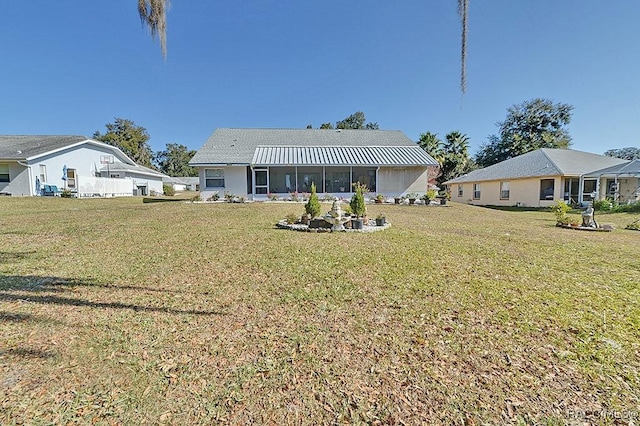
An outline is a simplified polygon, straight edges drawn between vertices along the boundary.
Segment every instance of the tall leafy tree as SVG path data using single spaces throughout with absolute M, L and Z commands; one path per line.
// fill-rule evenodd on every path
M 337 122 L 335 128 L 338 129 L 357 129 L 378 130 L 379 128 L 378 123 L 366 123 L 366 119 L 365 114 L 361 111 L 357 111 L 349 116 L 342 120 Z
M 499 130 L 499 134 L 490 136 L 487 143 L 482 145 L 475 158 L 477 164 L 484 167 L 497 163 L 540 148 L 568 148 L 571 144 L 571 138 L 566 126 L 570 123 L 573 106 L 561 103 L 554 104 L 551 100 L 537 98 L 518 105 L 514 105 L 508 109 L 505 121 L 497 123 Z
M 603 154 L 606 156 L 619 158 L 627 160 L 633 160 L 640 159 L 640 148 L 634 147 L 625 147 L 627 148 L 613 149 L 608 150 Z
M 325 123 L 321 124 L 320 129 L 334 129 L 332 123 L 328 122 L 329 123 Z
M 145 128 L 137 125 L 131 120 L 119 118 L 115 118 L 115 122 L 106 124 L 106 133 L 103 134 L 98 131 L 94 132 L 93 137 L 95 139 L 119 148 L 137 164 L 148 167 L 152 167 L 152 162 L 153 154 L 148 142 L 150 138 Z
M 185 145 L 174 143 L 168 143 L 164 151 L 158 151 L 154 156 L 154 162 L 160 171 L 170 176 L 181 177 L 194 177 L 198 176 L 198 169 L 195 167 L 187 165 L 191 159 L 195 154 L 197 150 L 189 150 Z
M 467 173 L 475 168 L 475 164 L 469 155 L 469 140 L 468 136 L 457 131 L 452 131 L 446 135 L 445 140 L 442 145 L 442 150 L 443 154 L 441 166 L 441 174 L 437 180 L 439 186 L 442 186 L 442 183 L 463 174 Z

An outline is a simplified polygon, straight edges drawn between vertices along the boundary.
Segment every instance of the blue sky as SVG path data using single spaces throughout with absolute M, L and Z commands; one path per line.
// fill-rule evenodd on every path
M 570 129 L 574 148 L 602 154 L 606 149 L 640 145 L 640 0 L 561 0 L 514 1 L 510 0 L 470 1 L 467 94 L 460 95 L 460 27 L 455 0 L 407 0 L 396 2 L 349 0 L 269 0 L 197 1 L 173 0 L 168 16 L 168 56 L 163 60 L 158 42 L 151 39 L 138 18 L 135 0 L 86 1 L 74 0 L 5 1 L 0 19 L 0 134 L 81 134 L 89 137 L 117 117 L 131 119 L 148 130 L 153 151 L 164 149 L 167 143 L 180 143 L 197 150 L 217 127 L 315 128 L 325 121 L 334 123 L 359 110 L 383 129 L 399 129 L 414 141 L 426 130 L 443 136 L 454 129 L 469 135 L 472 154 L 497 130 L 496 123 L 505 119 L 507 107 L 538 97 L 575 106 Z

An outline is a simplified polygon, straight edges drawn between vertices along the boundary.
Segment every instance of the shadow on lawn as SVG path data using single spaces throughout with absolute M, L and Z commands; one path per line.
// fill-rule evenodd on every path
M 14 252 L 0 251 L 0 263 L 7 263 L 11 262 L 25 259 L 30 256 L 36 253 L 36 251 Z
M 119 302 L 97 302 L 75 298 L 52 295 L 24 294 L 24 292 L 61 292 L 66 291 L 68 287 L 80 286 L 99 287 L 118 289 L 127 287 L 112 286 L 88 281 L 55 277 L 27 276 L 5 276 L 0 278 L 0 301 L 22 301 L 41 304 L 53 304 L 69 306 L 111 309 L 127 309 L 139 312 L 157 312 L 171 314 L 210 315 L 225 315 L 223 311 L 184 310 L 167 307 L 146 306 Z M 21 314 L 6 314 L 3 316 L 14 316 L 19 320 Z M 139 286 L 132 289 L 140 290 Z

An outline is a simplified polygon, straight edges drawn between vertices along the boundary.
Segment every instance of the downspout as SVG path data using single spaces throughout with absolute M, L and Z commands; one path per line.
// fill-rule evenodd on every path
M 375 176 L 376 192 L 379 193 L 380 193 L 379 184 L 379 173 L 380 167 L 379 165 L 376 169 L 376 178 Z
M 33 196 L 32 190 L 33 192 L 32 183 L 32 171 L 30 165 L 26 164 L 24 164 L 20 161 L 17 161 L 17 165 L 18 164 L 28 169 L 28 177 L 29 185 L 28 183 L 29 192 L 28 196 Z

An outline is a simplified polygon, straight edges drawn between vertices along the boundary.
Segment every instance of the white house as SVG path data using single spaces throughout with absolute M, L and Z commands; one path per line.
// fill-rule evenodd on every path
M 67 190 L 77 197 L 147 195 L 153 193 L 162 193 L 162 179 L 165 175 L 151 169 L 137 165 L 119 149 L 107 144 L 81 136 L 0 136 L 0 193 L 17 196 L 26 196 L 41 195 L 45 189 L 54 186 L 60 191 Z
M 267 198 L 268 194 L 285 195 L 296 192 L 309 192 L 312 182 L 316 186 L 317 192 L 337 196 L 343 196 L 352 194 L 352 183 L 359 182 L 367 185 L 370 191 L 388 196 L 401 195 L 412 192 L 423 193 L 427 190 L 429 169 L 437 167 L 438 163 L 415 143 L 399 131 L 360 130 L 290 129 L 232 129 L 225 128 L 216 130 L 188 164 L 199 168 L 201 196 L 205 199 L 217 191 L 221 196 L 226 192 L 258 200 Z

